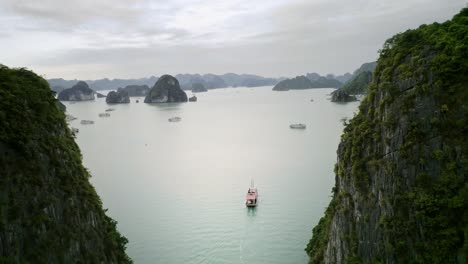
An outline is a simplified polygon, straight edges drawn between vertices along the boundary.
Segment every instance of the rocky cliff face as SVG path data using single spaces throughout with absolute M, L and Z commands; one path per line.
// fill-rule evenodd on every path
M 162 75 L 159 79 L 155 84 L 146 97 L 144 101 L 146 103 L 157 103 L 178 102 L 187 102 L 188 100 L 186 93 L 181 89 L 179 83 L 177 79 L 170 75 Z
M 82 81 L 80 81 L 72 87 L 67 89 L 62 90 L 58 95 L 58 99 L 62 101 L 80 101 L 93 100 L 95 99 L 94 92 L 92 89 L 90 89 L 87 83 Z
M 368 71 L 363 71 L 356 76 L 342 87 L 338 90 L 340 90 L 346 93 L 355 95 L 358 94 L 363 94 L 367 93 L 367 90 L 368 86 L 372 80 L 372 77 L 373 73 Z
M 335 168 L 336 182 L 333 192 L 333 198 L 323 217 L 314 229 L 312 238 L 306 249 L 310 257 L 310 263 L 464 263 L 468 256 L 468 191 L 467 176 L 468 160 L 466 154 L 468 142 L 468 131 L 466 126 L 468 94 L 468 38 L 468 9 L 465 9 L 452 20 L 442 24 L 424 25 L 415 30 L 409 30 L 388 40 L 382 49 L 368 94 L 359 107 L 359 112 L 345 128 L 338 149 L 338 160 Z
M 331 94 L 331 101 L 334 102 L 349 102 L 356 101 L 357 99 L 356 97 L 349 94 L 341 89 L 340 89 L 333 91 Z
M 80 151 L 65 121 L 65 114 L 60 110 L 46 81 L 30 71 L 22 69 L 16 70 L 1 66 L 0 71 L 0 224 L 0 263 L 130 263 L 129 259 L 125 252 L 126 239 L 116 230 L 116 222 L 106 215 L 99 197 L 89 182 L 89 174 L 82 164 Z
M 113 91 L 109 92 L 106 98 L 106 103 L 111 104 L 115 104 L 130 103 L 130 100 L 129 95 L 127 91 L 121 88 L 120 87 L 117 91 Z

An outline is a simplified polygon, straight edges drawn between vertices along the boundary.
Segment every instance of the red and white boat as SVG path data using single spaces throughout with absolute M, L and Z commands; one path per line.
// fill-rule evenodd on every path
M 257 188 L 254 188 L 253 185 L 253 180 L 251 186 L 248 190 L 246 197 L 246 206 L 249 207 L 254 207 L 257 205 L 258 201 L 258 193 Z

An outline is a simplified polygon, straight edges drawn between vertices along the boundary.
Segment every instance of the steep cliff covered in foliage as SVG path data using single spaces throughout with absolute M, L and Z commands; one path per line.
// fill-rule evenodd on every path
M 52 92 L 46 81 L 32 72 L 24 69 L 11 69 L 0 65 L 0 263 L 127 263 L 131 262 L 125 252 L 126 239 L 116 230 L 116 222 L 106 215 L 99 197 L 89 182 L 90 173 L 83 167 L 80 151 L 74 140 L 73 136 L 65 121 L 65 114 L 58 108 Z
M 369 83 L 372 81 L 372 72 L 366 71 L 364 71 L 359 74 L 340 88 L 339 90 L 348 94 L 354 94 L 352 95 L 361 94 L 366 94 Z
M 345 128 L 338 149 L 338 160 L 335 168 L 336 180 L 332 200 L 323 217 L 313 231 L 312 238 L 306 248 L 311 263 L 463 263 L 468 261 L 468 191 L 467 176 L 468 160 L 466 154 L 468 143 L 468 131 L 466 122 L 468 115 L 468 9 L 465 8 L 451 20 L 441 24 L 422 25 L 417 29 L 395 35 L 384 44 L 367 96 L 362 102 L 356 115 Z

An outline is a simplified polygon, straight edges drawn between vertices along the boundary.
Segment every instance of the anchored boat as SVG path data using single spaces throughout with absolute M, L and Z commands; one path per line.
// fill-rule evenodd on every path
M 169 118 L 168 121 L 171 122 L 177 122 L 181 121 L 181 118 L 179 117 L 171 117 L 173 118 Z
M 249 207 L 254 207 L 257 205 L 258 201 L 258 193 L 257 188 L 254 188 L 253 179 L 251 185 L 251 186 L 248 190 L 246 197 L 246 206 Z
M 305 129 L 306 127 L 306 125 L 304 124 L 300 124 L 301 123 L 297 124 L 292 124 L 291 123 L 290 128 L 295 129 Z

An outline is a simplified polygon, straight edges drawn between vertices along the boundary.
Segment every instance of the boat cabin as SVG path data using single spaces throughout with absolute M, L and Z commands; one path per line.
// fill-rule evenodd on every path
M 246 206 L 249 207 L 255 207 L 257 205 L 258 193 L 256 188 L 249 188 L 246 197 Z

